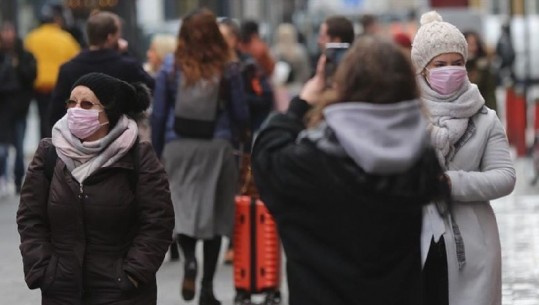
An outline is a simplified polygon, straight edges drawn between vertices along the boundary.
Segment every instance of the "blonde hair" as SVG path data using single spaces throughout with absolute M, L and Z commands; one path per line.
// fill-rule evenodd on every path
M 177 39 L 175 35 L 167 34 L 156 34 L 152 39 L 151 45 L 153 45 L 155 51 L 158 56 L 158 57 L 161 61 L 167 54 L 174 52 L 177 46 Z
M 283 57 L 288 60 L 291 60 L 296 57 L 302 55 L 298 48 L 298 44 L 297 31 L 293 25 L 288 23 L 284 23 L 279 25 L 276 32 L 274 37 L 275 43 L 275 53 Z

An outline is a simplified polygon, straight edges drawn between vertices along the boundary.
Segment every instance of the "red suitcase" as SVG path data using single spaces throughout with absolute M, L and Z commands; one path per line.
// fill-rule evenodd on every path
M 234 280 L 237 293 L 235 300 L 236 305 L 251 304 L 251 294 L 262 293 L 266 294 L 264 305 L 280 304 L 280 279 L 281 255 L 279 239 L 275 222 L 265 206 L 260 200 L 253 196 L 236 196 L 236 206 L 235 225 L 233 238 L 234 252 Z

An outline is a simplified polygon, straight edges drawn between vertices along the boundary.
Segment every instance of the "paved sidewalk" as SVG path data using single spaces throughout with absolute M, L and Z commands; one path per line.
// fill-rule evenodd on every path
M 539 184 L 531 186 L 529 182 L 531 178 L 530 163 L 525 159 L 518 159 L 515 164 L 517 171 L 517 185 L 514 192 L 509 196 L 493 202 L 493 207 L 496 212 L 502 245 L 503 305 L 539 305 Z
M 535 186 L 529 186 L 529 164 L 526 159 L 517 159 L 515 163 L 518 178 L 516 190 L 511 195 L 493 202 L 493 206 L 497 215 L 502 245 L 503 271 L 503 305 L 539 305 L 539 184 Z M 0 275 L 0 294 L 2 298 L 0 304 L 33 305 L 40 303 L 40 291 L 29 291 L 24 282 L 22 267 L 22 262 L 18 248 L 19 238 L 16 230 L 15 217 L 18 201 L 16 195 L 0 198 Z M 183 266 L 181 262 L 170 262 L 166 259 L 158 273 L 158 305 L 198 304 L 197 300 L 189 302 L 183 301 L 180 295 L 180 282 L 182 278 Z M 232 305 L 234 296 L 232 266 L 226 266 L 220 263 L 217 273 L 215 287 L 217 298 L 223 301 L 223 305 Z M 27 139 L 27 151 L 32 151 L 36 148 L 33 143 L 37 143 L 37 139 Z M 37 123 L 35 119 L 29 122 L 29 130 L 37 130 Z M 286 305 L 287 289 L 283 281 L 283 305 Z M 201 257 L 201 248 L 199 244 L 198 257 Z M 226 247 L 228 242 L 224 242 L 222 247 Z

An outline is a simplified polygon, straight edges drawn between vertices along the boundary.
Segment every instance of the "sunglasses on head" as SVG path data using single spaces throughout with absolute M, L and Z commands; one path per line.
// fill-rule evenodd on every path
M 85 109 L 87 110 L 92 108 L 96 105 L 101 106 L 100 104 L 88 101 L 82 100 L 84 101 L 77 102 L 73 100 L 68 100 L 64 103 L 66 103 L 66 108 L 73 108 L 78 104 L 80 104 L 80 108 Z

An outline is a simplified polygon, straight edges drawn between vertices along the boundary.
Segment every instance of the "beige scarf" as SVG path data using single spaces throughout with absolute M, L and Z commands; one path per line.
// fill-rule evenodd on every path
M 58 156 L 64 163 L 73 176 L 79 183 L 83 183 L 85 179 L 98 169 L 112 165 L 126 154 L 136 141 L 138 134 L 138 130 L 137 123 L 133 120 L 124 115 L 119 119 L 115 127 L 104 137 L 98 140 L 89 142 L 82 142 L 69 131 L 67 120 L 67 115 L 66 115 L 54 125 L 52 132 L 52 142 L 56 149 Z

